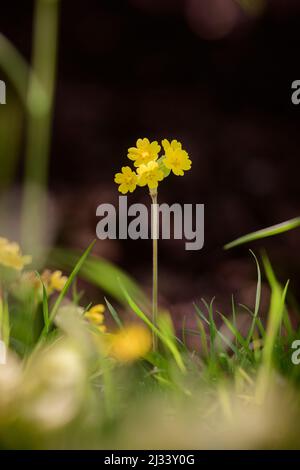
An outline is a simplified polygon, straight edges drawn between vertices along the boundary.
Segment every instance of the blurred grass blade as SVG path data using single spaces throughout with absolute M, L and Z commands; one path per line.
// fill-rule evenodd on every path
M 245 348 L 245 350 L 248 350 L 249 348 L 247 342 L 243 337 L 236 327 L 234 326 L 232 322 L 220 312 L 217 312 L 221 317 L 224 323 L 232 334 L 233 334 L 234 338 L 239 342 L 241 346 Z
M 49 318 L 49 314 L 48 297 L 46 289 L 44 284 L 38 272 L 36 272 L 36 274 L 42 285 L 43 297 L 42 301 L 43 309 L 44 327 L 43 332 L 46 336 L 48 334 L 49 330 L 49 323 L 50 325 Z
M 50 326 L 54 319 L 58 309 L 61 303 L 68 291 L 75 278 L 76 277 L 91 251 L 94 246 L 96 242 L 96 240 L 94 240 L 89 246 L 77 262 L 66 283 L 63 289 L 60 293 L 50 313 L 49 320 L 49 325 L 47 326 Z
M 236 309 L 235 304 L 234 297 L 232 294 L 231 299 L 232 315 L 233 326 L 236 328 L 237 328 L 237 324 Z M 237 339 L 236 341 L 236 346 L 237 344 Z
M 271 300 L 267 326 L 262 355 L 262 365 L 258 375 L 256 391 L 256 400 L 260 405 L 265 400 L 267 392 L 269 388 L 270 380 L 272 374 L 273 358 L 276 342 L 281 323 L 285 305 L 285 301 L 289 283 L 288 280 L 283 290 L 277 282 L 271 284 Z M 266 273 L 268 269 L 268 260 L 265 260 L 266 264 Z
M 18 160 L 20 154 L 23 117 L 23 112 L 17 98 L 11 93 L 9 102 L 4 106 L 0 106 L 0 120 L 1 124 L 0 129 L 0 159 L 1 163 L 0 182 L 1 191 L 0 210 L 0 217 L 1 225 L 6 226 L 5 220 L 1 212 L 6 215 L 11 215 L 8 206 L 7 200 L 3 196 L 13 182 L 17 170 Z
M 251 233 L 243 236 L 225 245 L 223 249 L 227 250 L 243 244 L 268 237 L 277 235 L 294 229 L 300 226 L 300 217 L 298 217 L 279 224 L 257 231 Z
M 104 298 L 109 311 L 110 312 L 112 317 L 115 321 L 119 328 L 123 328 L 123 325 L 121 320 L 117 312 L 107 299 L 105 296 Z
M 257 285 L 256 292 L 255 305 L 253 317 L 249 332 L 247 338 L 247 346 L 248 348 L 255 328 L 257 318 L 259 313 L 261 294 L 261 273 L 260 266 L 258 260 L 256 256 L 252 250 L 250 250 L 250 254 L 251 253 L 255 260 L 257 271 Z
M 209 356 L 209 351 L 208 347 L 206 334 L 204 326 L 202 320 L 199 318 L 197 318 L 197 323 L 199 330 L 200 334 L 200 338 L 203 356 L 207 359 Z
M 270 286 L 275 285 L 277 285 L 278 289 L 280 289 L 281 293 L 283 292 L 283 288 L 279 281 L 277 279 L 275 273 L 273 269 L 270 261 L 265 252 L 263 255 L 264 265 L 266 273 L 267 278 L 270 285 Z M 283 312 L 282 319 L 282 320 L 285 327 L 289 336 L 291 336 L 293 331 L 292 325 L 289 316 L 288 312 L 286 308 L 285 307 Z
M 237 356 L 239 352 L 237 347 L 216 328 L 216 333 L 229 348 L 230 348 Z M 193 303 L 196 312 L 200 319 L 203 320 L 209 327 L 210 323 L 208 319 L 207 319 L 199 307 L 195 302 L 194 305 Z M 196 333 L 199 335 L 198 331 L 193 333 L 196 334 Z
M 50 322 L 49 321 L 49 315 L 48 300 L 47 293 L 44 284 L 42 284 L 43 288 L 43 315 L 45 327 L 47 334 L 48 334 Z
M 271 289 L 271 298 L 270 307 L 267 326 L 266 333 L 265 344 L 263 352 L 263 361 L 264 365 L 270 368 L 271 364 L 274 347 L 277 335 L 279 331 L 283 316 L 284 309 L 286 296 L 289 283 L 288 280 L 283 290 L 276 279 L 269 260 L 265 254 L 263 260 L 266 273 Z
M 214 354 L 215 340 L 217 333 L 217 328 L 214 321 L 213 309 L 213 305 L 215 298 L 212 298 L 212 299 L 209 305 L 203 298 L 201 299 L 206 308 L 208 312 L 209 317 L 209 321 L 210 341 L 211 353 Z
M 256 317 L 255 323 L 262 337 L 264 338 L 265 334 L 265 329 L 259 317 Z M 252 318 L 254 317 L 254 313 L 252 312 L 250 308 L 241 303 L 239 303 L 239 306 L 247 312 L 251 317 Z
M 9 311 L 8 304 L 6 300 L 0 297 L 0 338 L 4 343 L 7 348 L 9 346 L 10 334 L 10 326 Z
M 35 0 L 33 31 L 32 56 L 32 69 L 29 76 L 27 99 L 28 113 L 26 136 L 25 163 L 25 174 L 22 203 L 22 217 L 21 226 L 22 244 L 25 250 L 34 255 L 36 264 L 41 264 L 45 248 L 45 241 L 47 237 L 47 206 L 46 191 L 48 179 L 48 170 L 51 145 L 51 138 L 56 78 L 60 0 Z M 36 76 L 43 89 L 44 93 L 42 98 L 37 82 Z
M 160 329 L 156 327 L 136 304 L 121 283 L 121 287 L 124 293 L 126 299 L 130 307 L 139 318 L 144 321 L 144 322 L 157 336 L 162 342 L 169 350 L 173 356 L 173 357 L 179 368 L 184 373 L 186 369 L 181 356 L 180 352 L 179 352 L 175 343 L 169 336 L 163 333 Z
M 119 283 L 117 279 L 120 279 L 121 283 L 130 294 L 130 296 L 136 298 L 145 308 L 149 308 L 149 301 L 137 283 L 126 273 L 112 263 L 103 258 L 92 256 L 84 263 L 79 272 L 80 277 L 100 288 L 106 293 L 124 305 L 128 304 Z M 64 269 L 72 269 L 76 261 L 78 254 L 74 251 L 57 248 L 50 253 L 49 262 L 54 266 L 58 266 Z
M 31 75 L 40 102 L 46 102 L 46 95 L 39 81 L 27 62 L 11 42 L 0 32 L 0 68 L 4 71 L 16 90 L 23 104 L 27 107 L 27 88 L 30 74 Z M 27 111 L 31 112 L 30 107 Z

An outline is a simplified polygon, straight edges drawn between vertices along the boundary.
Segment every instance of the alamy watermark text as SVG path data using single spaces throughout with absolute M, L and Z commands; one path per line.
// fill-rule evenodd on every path
M 131 239 L 135 240 L 140 239 L 171 239 L 173 232 L 173 239 L 185 239 L 185 250 L 199 250 L 203 248 L 204 244 L 204 204 L 183 204 L 175 203 L 170 206 L 166 203 L 160 204 L 152 204 L 150 212 L 150 224 L 149 221 L 149 210 L 146 205 L 139 203 L 133 204 L 128 206 L 127 196 L 119 196 L 119 204 L 118 217 L 116 209 L 112 204 L 106 203 L 99 205 L 95 214 L 102 219 L 97 224 L 96 232 L 98 239 Z

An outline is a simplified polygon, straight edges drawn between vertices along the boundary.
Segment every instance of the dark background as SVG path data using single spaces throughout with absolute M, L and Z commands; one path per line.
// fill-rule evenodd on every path
M 95 235 L 96 207 L 103 202 L 117 202 L 117 188 L 113 181 L 114 174 L 126 161 L 127 150 L 140 136 L 152 139 L 175 138 L 181 141 L 193 160 L 193 169 L 182 178 L 171 177 L 160 186 L 160 202 L 205 203 L 205 248 L 198 252 L 187 252 L 182 241 L 161 241 L 160 246 L 160 281 L 161 303 L 172 307 L 173 313 L 185 314 L 194 300 L 204 297 L 208 299 L 215 295 L 222 305 L 227 306 L 232 292 L 243 303 L 253 303 L 256 278 L 255 265 L 245 246 L 227 253 L 221 249 L 225 243 L 243 234 L 299 215 L 298 132 L 300 109 L 291 103 L 291 82 L 299 78 L 300 1 L 270 0 L 260 15 L 249 15 L 234 0 L 118 0 L 96 1 L 62 0 L 60 31 L 58 75 L 50 173 L 50 193 L 59 223 L 56 228 L 55 241 L 65 246 L 84 248 Z M 123 266 L 149 290 L 151 283 L 151 256 L 150 241 L 98 242 L 96 252 Z M 1 1 L 0 29 L 29 60 L 30 56 L 33 14 L 32 1 Z M 292 288 L 297 296 L 299 268 L 299 231 L 251 245 L 257 254 L 262 246 L 266 248 L 281 280 L 292 279 Z M 146 192 L 139 188 L 130 198 L 130 202 L 147 201 Z M 23 160 L 20 155 L 20 176 Z

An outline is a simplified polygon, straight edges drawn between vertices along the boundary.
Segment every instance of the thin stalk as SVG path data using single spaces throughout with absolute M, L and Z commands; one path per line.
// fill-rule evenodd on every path
M 158 305 L 158 213 L 157 194 L 157 190 L 150 190 L 150 195 L 152 200 L 151 213 L 151 230 L 153 249 L 153 274 L 152 297 L 152 321 L 155 327 L 157 327 Z M 153 351 L 157 351 L 157 336 L 154 330 L 152 334 L 153 342 Z
M 35 0 L 32 70 L 29 79 L 27 102 L 29 112 L 28 116 L 26 150 L 25 174 L 22 215 L 22 244 L 31 253 L 42 250 L 47 231 L 47 212 L 45 194 L 48 177 L 48 166 L 52 125 L 53 106 L 56 78 L 59 13 L 60 0 Z M 41 86 L 43 90 L 43 96 L 40 92 Z

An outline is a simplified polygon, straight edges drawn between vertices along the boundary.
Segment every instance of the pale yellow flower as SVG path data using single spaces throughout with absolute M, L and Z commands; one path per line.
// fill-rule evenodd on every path
M 118 189 L 122 194 L 126 194 L 129 190 L 129 192 L 133 192 L 136 188 L 137 182 L 137 177 L 136 172 L 132 171 L 130 167 L 126 166 L 127 167 L 122 167 L 122 172 L 115 175 L 115 179 L 114 180 L 116 183 L 120 185 Z
M 50 270 L 45 270 L 42 274 L 41 278 L 45 287 L 47 291 L 48 295 L 51 295 L 54 291 L 61 292 L 65 286 L 66 283 L 68 279 L 67 277 L 62 275 L 62 272 L 58 270 L 53 272 L 49 271 Z
M 160 170 L 158 163 L 154 161 L 150 161 L 147 165 L 143 164 L 137 169 L 138 177 L 138 184 L 139 186 L 143 186 L 148 185 L 149 189 L 154 189 L 158 187 L 158 182 L 163 180 L 164 176 L 164 174 L 162 170 Z
M 116 333 L 111 335 L 109 339 L 109 343 L 108 354 L 121 362 L 131 362 L 143 357 L 150 351 L 152 342 L 151 334 L 147 328 L 138 324 L 133 324 L 120 330 Z
M 163 139 L 162 143 L 165 153 L 165 157 L 163 158 L 163 162 L 166 167 L 167 168 L 173 171 L 176 176 L 183 176 L 185 171 L 191 170 L 191 165 L 192 163 L 187 152 L 182 149 L 182 144 L 176 140 L 172 140 L 170 143 L 167 139 Z
M 96 327 L 99 331 L 103 333 L 106 332 L 106 327 L 107 326 L 103 325 L 104 319 L 105 306 L 102 304 L 98 304 L 89 309 L 86 313 L 85 311 L 84 318 L 90 323 Z
M 8 241 L 7 239 L 0 237 L 0 265 L 20 271 L 24 268 L 25 265 L 30 264 L 32 260 L 31 256 L 26 256 L 22 255 L 20 247 L 17 243 Z
M 148 162 L 157 160 L 159 152 L 160 152 L 161 148 L 157 141 L 150 142 L 146 137 L 142 139 L 138 139 L 136 143 L 136 147 L 132 147 L 128 149 L 128 158 L 134 161 L 134 166 L 139 167 L 140 165 L 150 163 Z

